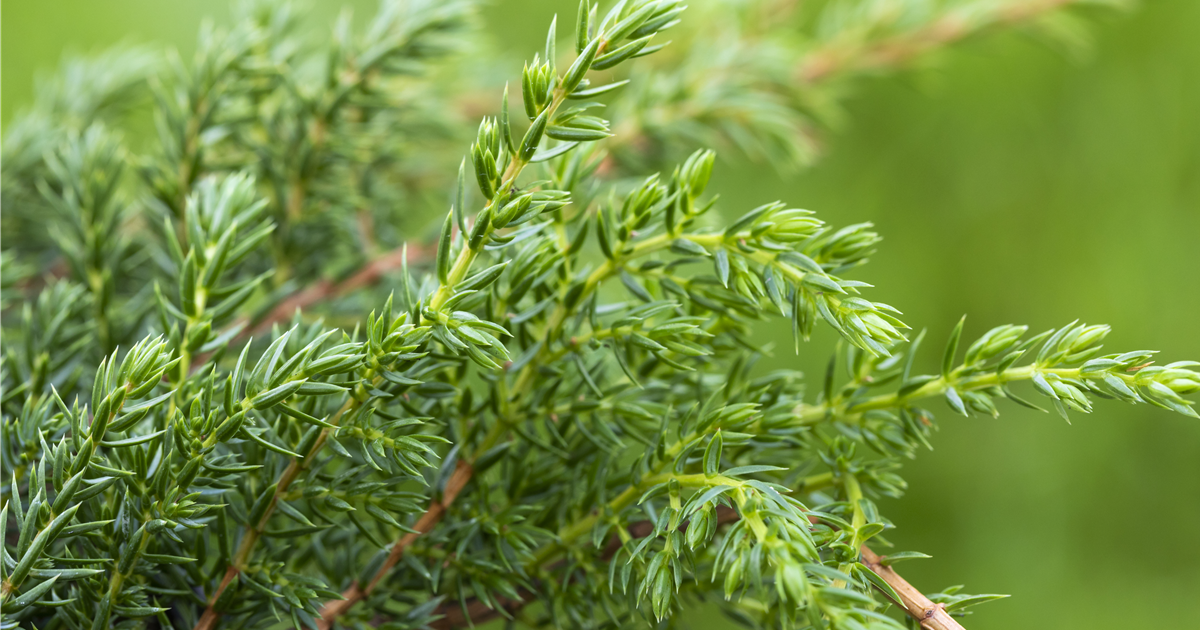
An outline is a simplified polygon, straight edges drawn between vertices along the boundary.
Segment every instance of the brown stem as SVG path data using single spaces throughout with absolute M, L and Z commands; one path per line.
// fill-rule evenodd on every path
M 193 630 L 213 630 L 222 614 L 216 609 L 216 605 L 236 575 L 244 569 L 250 558 L 256 544 L 262 535 L 280 499 L 305 469 L 327 441 L 330 429 L 325 427 L 320 433 L 312 446 L 301 458 L 292 459 L 276 482 L 274 491 L 261 517 L 255 522 L 250 524 L 243 536 L 237 552 L 231 560 L 220 585 L 209 600 L 204 612 Z M 344 415 L 359 403 L 352 395 L 333 416 L 329 422 L 336 426 Z
M 219 586 L 193 630 L 212 630 L 216 625 L 220 618 L 220 613 L 216 611 L 215 606 L 217 600 L 225 591 L 233 579 L 238 574 L 238 570 L 232 563 L 227 569 Z
M 446 602 L 439 607 L 435 614 L 441 616 L 427 626 L 434 630 L 449 630 L 462 627 L 472 627 L 501 617 L 503 613 L 499 610 L 490 607 L 484 602 L 476 598 L 467 601 L 465 614 L 463 606 L 456 602 Z M 532 601 L 536 594 L 521 588 L 519 593 L 523 599 L 516 600 L 501 596 L 494 596 L 495 601 L 510 616 Z
M 921 626 L 929 630 L 964 630 L 963 626 L 956 621 L 945 609 L 943 604 L 935 604 L 898 574 L 889 566 L 883 564 L 884 557 L 878 556 L 864 544 L 860 549 L 862 563 L 891 586 L 903 600 L 895 603 L 902 606 L 910 616 L 920 622 Z
M 319 630 L 329 630 L 336 619 L 370 594 L 395 566 L 403 556 L 405 550 L 414 543 L 419 536 L 429 531 L 438 524 L 450 506 L 473 475 L 473 467 L 459 459 L 454 471 L 447 481 L 440 500 L 431 504 L 427 510 L 419 519 L 413 528 L 415 532 L 407 533 L 394 544 L 387 559 L 364 588 L 354 583 L 342 593 L 343 599 L 330 601 L 322 608 L 318 626 Z
M 210 600 L 202 616 L 193 630 L 210 630 L 215 627 L 222 614 L 216 610 L 216 604 L 234 578 L 239 574 L 248 560 L 255 544 L 265 530 L 270 517 L 281 495 L 286 492 L 290 485 L 299 475 L 304 467 L 300 460 L 293 459 L 277 482 L 276 489 L 265 512 L 259 521 L 246 530 L 235 556 L 228 567 L 220 584 Z M 325 433 L 322 434 L 312 452 L 319 451 L 324 442 Z

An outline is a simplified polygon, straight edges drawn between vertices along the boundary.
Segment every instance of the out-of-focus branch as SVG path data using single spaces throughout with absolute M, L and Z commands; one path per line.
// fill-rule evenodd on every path
M 808 54 L 798 66 L 797 77 L 803 84 L 813 84 L 842 74 L 889 69 L 900 67 L 929 52 L 947 46 L 986 29 L 1011 26 L 1030 21 L 1071 5 L 1084 4 L 1085 0 L 1019 0 L 1014 2 L 981 5 L 977 3 L 953 9 L 922 27 L 876 41 L 835 41 Z
M 1017 0 L 983 4 L 972 3 L 954 8 L 924 26 L 877 40 L 835 40 L 819 47 L 804 56 L 797 65 L 796 76 L 802 84 L 811 85 L 850 73 L 878 71 L 903 67 L 923 55 L 955 43 L 984 30 L 1019 25 L 1073 5 L 1083 4 L 1089 0 Z M 346 279 L 339 281 L 323 280 L 285 297 L 269 313 L 246 328 L 239 339 L 268 331 L 274 324 L 288 321 L 298 309 L 303 310 L 317 304 L 345 296 L 376 283 L 387 274 L 400 268 L 404 252 L 398 247 L 375 257 Z M 644 129 L 626 128 L 611 141 L 627 146 L 638 146 L 645 143 Z M 432 243 L 409 248 L 409 262 L 420 263 L 432 259 L 434 248 Z M 483 109 L 478 94 L 470 93 L 462 98 L 460 106 L 469 115 Z M 612 168 L 611 157 L 601 168 Z
M 284 298 L 264 316 L 249 326 L 239 335 L 239 339 L 269 331 L 274 324 L 289 320 L 297 310 L 303 310 L 316 304 L 348 295 L 360 289 L 376 284 L 387 274 L 401 268 L 405 260 L 405 248 L 401 247 L 389 251 L 369 261 L 351 275 L 341 280 L 322 280 L 289 295 Z M 436 247 L 430 243 L 407 247 L 407 259 L 409 263 L 420 264 L 431 259 Z

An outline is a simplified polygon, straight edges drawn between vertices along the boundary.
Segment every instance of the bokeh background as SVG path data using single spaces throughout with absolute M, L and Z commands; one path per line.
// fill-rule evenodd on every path
M 1028 323 L 1039 331 L 1078 319 L 1112 325 L 1111 348 L 1167 348 L 1166 361 L 1200 356 L 1200 1 L 1158 0 L 1125 14 L 1103 14 L 1090 24 L 1093 43 L 1088 54 L 1068 54 L 1013 33 L 985 36 L 959 46 L 936 66 L 866 81 L 848 101 L 844 127 L 827 137 L 821 161 L 801 173 L 779 173 L 760 167 L 721 163 L 713 181 L 730 214 L 776 199 L 813 209 L 834 225 L 873 220 L 887 240 L 863 276 L 878 286 L 871 296 L 904 309 L 907 321 L 927 327 L 933 340 L 921 361 L 932 370 L 945 336 L 961 314 L 968 313 L 968 338 L 1000 323 Z M 954 417 L 945 409 L 933 450 L 905 467 L 909 496 L 881 506 L 899 527 L 891 536 L 900 548 L 925 551 L 935 558 L 903 565 L 905 577 L 928 592 L 964 582 L 972 592 L 1012 593 L 1014 598 L 979 609 L 965 624 L 973 630 L 1025 627 L 1089 629 L 1200 628 L 1200 422 L 1148 407 L 1101 404 L 1092 416 L 1075 415 L 1072 426 L 1056 417 L 1007 406 L 999 419 Z M 31 101 L 34 72 L 51 69 L 66 50 L 85 52 L 123 41 L 158 43 L 190 52 L 199 19 L 229 20 L 225 3 L 195 0 L 8 0 L 2 11 L 2 121 Z M 574 2 L 495 2 L 483 11 L 485 30 L 516 71 L 527 50 L 505 50 L 504 41 L 536 41 L 551 12 L 574 14 Z M 806 345 L 800 358 L 783 353 L 771 360 L 819 374 L 833 343 L 828 334 Z M 311 1 L 315 24 L 327 24 L 343 1 Z M 693 627 L 726 627 L 707 613 L 689 615 Z M 763 336 L 789 334 L 783 324 Z M 355 2 L 364 14 L 373 3 Z

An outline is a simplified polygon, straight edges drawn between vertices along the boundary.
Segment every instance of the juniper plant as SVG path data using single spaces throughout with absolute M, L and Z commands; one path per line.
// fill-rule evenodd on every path
M 928 444 L 942 403 L 953 413 L 995 415 L 1006 402 L 1086 414 L 1097 397 L 1196 414 L 1186 396 L 1200 389 L 1196 362 L 1156 363 L 1151 352 L 1106 353 L 1107 326 L 1072 324 L 1029 337 L 1026 326 L 1000 326 L 965 344 L 962 321 L 948 337 L 939 374 L 919 375 L 912 366 L 922 341 L 855 276 L 880 241 L 868 224 L 832 228 L 806 210 L 771 202 L 723 223 L 706 191 L 716 153 L 703 147 L 671 165 L 674 149 L 699 139 L 727 142 L 743 157 L 801 159 L 809 83 L 897 64 L 984 26 L 1015 22 L 1068 3 L 999 3 L 972 23 L 935 14 L 913 30 L 854 29 L 880 17 L 831 2 L 833 49 L 816 45 L 790 66 L 807 81 L 794 93 L 756 73 L 689 92 L 686 72 L 666 83 L 666 62 L 618 81 L 611 74 L 663 49 L 668 29 L 696 42 L 679 0 L 624 1 L 605 9 L 584 0 L 565 39 L 552 22 L 545 43 L 478 126 L 430 248 L 417 235 L 409 258 L 402 235 L 421 229 L 420 209 L 457 133 L 445 86 L 460 62 L 472 10 L 461 3 L 386 4 L 361 34 L 339 21 L 335 43 L 310 61 L 288 5 L 251 5 L 230 31 L 205 28 L 195 59 L 155 67 L 139 49 L 73 63 L 5 137 L 4 347 L 0 593 L 4 628 L 462 627 L 502 616 L 528 626 L 607 627 L 663 623 L 689 602 L 712 601 L 749 627 L 955 628 L 968 607 L 998 596 L 919 592 L 891 568 L 916 552 L 878 553 L 891 526 L 874 499 L 904 494 L 898 464 Z M 843 340 L 823 382 L 813 389 L 797 371 L 761 371 L 753 329 L 773 316 L 790 319 L 796 352 L 819 325 Z M 143 151 L 117 131 L 126 105 L 146 86 L 152 91 L 157 133 Z M 745 117 L 719 119 L 720 103 L 748 106 Z M 386 278 L 384 294 L 364 289 Z M 767 89 L 757 103 L 738 97 Z

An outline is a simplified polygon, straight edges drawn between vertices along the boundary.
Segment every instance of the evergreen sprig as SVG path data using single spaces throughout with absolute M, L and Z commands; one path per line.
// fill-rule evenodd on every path
M 574 18 L 573 46 L 561 43 L 555 23 L 493 115 L 484 117 L 453 182 L 449 209 L 439 210 L 436 248 L 375 254 L 380 244 L 421 222 L 396 210 L 424 196 L 417 182 L 451 150 L 418 148 L 454 135 L 439 89 L 464 52 L 471 7 L 460 3 L 386 3 L 362 33 L 339 21 L 334 44 L 311 57 L 288 5 L 251 5 L 231 31 L 204 30 L 196 58 L 153 69 L 141 51 L 102 56 L 90 75 L 76 63 L 5 139 L 3 186 L 8 238 L 4 255 L 3 474 L 0 628 L 461 627 L 503 615 L 528 626 L 613 627 L 662 622 L 693 601 L 710 598 L 748 627 L 955 628 L 968 607 L 998 597 L 946 591 L 925 597 L 891 568 L 916 552 L 874 554 L 892 525 L 874 501 L 904 494 L 899 463 L 930 443 L 938 398 L 956 413 L 996 415 L 1002 401 L 1069 412 L 1090 412 L 1095 398 L 1147 404 L 1193 416 L 1200 362 L 1155 363 L 1151 352 L 1104 353 L 1105 326 L 1071 325 L 1028 338 L 1025 326 L 997 326 L 961 351 L 964 323 L 953 329 L 938 374 L 913 372 L 919 345 L 893 307 L 872 301 L 857 273 L 880 241 L 868 224 L 831 228 L 809 211 L 771 202 L 722 222 L 707 187 L 717 154 L 702 148 L 670 165 L 671 152 L 643 146 L 653 120 L 685 124 L 671 144 L 732 138 L 746 155 L 799 157 L 796 126 L 806 110 L 780 93 L 748 106 L 742 127 L 706 118 L 709 106 L 767 85 L 749 75 L 719 87 L 709 102 L 684 89 L 660 92 L 664 66 L 619 80 L 607 71 L 639 65 L 687 22 L 679 0 L 624 0 L 605 10 L 584 0 Z M 808 390 L 800 372 L 759 370 L 756 323 L 776 316 L 790 319 L 796 352 L 822 321 L 843 340 L 822 385 Z M 849 21 L 829 33 L 851 73 L 881 68 L 874 51 L 927 30 L 856 32 Z M 155 95 L 156 136 L 144 152 L 118 134 L 121 102 L 147 87 Z M 1014 2 L 967 30 L 1011 22 L 1054 7 Z M 298 313 L 281 326 L 279 305 L 318 305 L 329 321 Z M 653 102 L 674 108 L 671 119 L 647 117 Z M 387 294 L 357 290 L 386 278 Z

